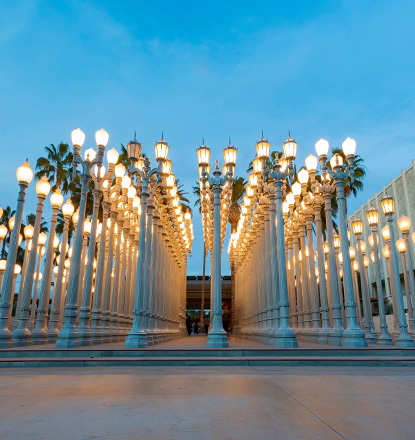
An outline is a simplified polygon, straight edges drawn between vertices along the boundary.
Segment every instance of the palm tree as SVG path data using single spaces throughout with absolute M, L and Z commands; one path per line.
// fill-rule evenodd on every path
M 240 205 L 242 201 L 243 197 L 245 193 L 247 182 L 243 177 L 238 177 L 236 176 L 233 181 L 231 199 L 231 204 L 228 215 L 228 221 L 231 225 L 231 229 L 232 233 L 235 232 L 236 227 L 240 217 Z
M 47 153 L 47 156 L 38 158 L 36 165 L 35 179 L 38 180 L 45 174 L 52 186 L 51 190 L 53 191 L 59 188 L 63 194 L 67 194 L 70 189 L 73 156 L 68 144 L 60 142 L 56 148 L 54 144 L 44 147 Z
M 0 224 L 1 224 L 5 226 L 9 229 L 9 222 L 10 218 L 14 216 L 16 211 L 14 210 L 9 206 L 7 206 L 3 211 L 3 213 L 0 219 Z M 7 258 L 6 245 L 8 245 L 10 241 L 11 232 L 10 229 L 3 241 L 2 246 L 1 254 L 1 258 L 3 259 Z
M 25 226 L 30 225 L 34 226 L 36 218 L 36 215 L 32 213 L 33 214 L 28 214 L 26 217 L 26 225 L 22 225 Z M 45 233 L 49 232 L 47 224 L 47 223 L 42 216 L 42 218 L 40 226 L 40 232 L 45 232 Z

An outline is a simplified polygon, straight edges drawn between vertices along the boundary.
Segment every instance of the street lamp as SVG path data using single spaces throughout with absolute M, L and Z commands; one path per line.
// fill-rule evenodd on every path
M 369 293 L 367 289 L 368 284 L 364 267 L 364 259 L 363 259 L 361 234 L 363 233 L 363 221 L 357 218 L 352 221 L 352 228 L 357 240 L 357 249 L 358 259 L 359 265 L 361 269 L 360 273 L 361 277 L 361 287 L 363 299 L 364 313 L 364 317 L 365 337 L 369 343 L 376 343 L 376 339 L 371 331 L 371 322 L 369 309 L 370 307 L 370 302 Z
M 19 190 L 15 218 L 15 223 L 17 227 L 13 229 L 10 240 L 6 267 L 1 288 L 0 303 L 0 348 L 10 347 L 12 335 L 9 328 L 9 323 L 11 312 L 11 303 L 13 292 L 14 269 L 17 253 L 19 236 L 26 190 L 33 177 L 33 172 L 26 160 L 17 170 L 16 174 L 19 185 Z
M 78 303 L 78 296 L 79 280 L 81 265 L 85 261 L 81 261 L 83 234 L 83 227 L 85 216 L 87 190 L 91 179 L 91 170 L 94 165 L 98 165 L 98 174 L 99 176 L 106 145 L 108 141 L 108 134 L 103 130 L 96 134 L 96 138 L 98 145 L 97 152 L 91 149 L 86 150 L 84 161 L 81 156 L 81 148 L 85 139 L 85 134 L 79 129 L 72 131 L 71 137 L 73 145 L 73 159 L 74 171 L 76 174 L 77 166 L 81 164 L 82 170 L 80 177 L 81 183 L 81 195 L 79 207 L 79 220 L 76 228 L 74 248 L 70 270 L 68 291 L 63 324 L 58 339 L 55 344 L 56 348 L 72 348 L 78 346 L 78 332 L 76 326 Z
M 18 324 L 16 329 L 13 333 L 13 345 L 18 346 L 23 346 L 30 345 L 32 337 L 29 327 L 30 303 L 35 270 L 38 242 L 40 235 L 40 229 L 42 217 L 44 201 L 49 193 L 50 191 L 50 184 L 44 175 L 36 184 L 36 191 L 38 200 L 32 242 L 32 248 L 34 251 L 30 253 L 28 266 L 26 270 L 25 279 L 23 290 L 22 306 L 20 311 Z
M 395 293 L 395 301 L 397 308 L 398 317 L 397 317 L 400 333 L 397 339 L 398 345 L 402 347 L 414 347 L 414 342 L 408 333 L 406 320 L 404 310 L 403 298 L 399 274 L 397 255 L 395 246 L 391 246 L 395 241 L 393 226 L 394 200 L 392 196 L 385 195 L 380 201 L 383 212 L 387 219 L 388 225 L 388 232 L 391 244 L 389 248 L 390 254 L 390 262 L 392 274 L 391 275 L 391 283 L 393 286 L 393 290 Z

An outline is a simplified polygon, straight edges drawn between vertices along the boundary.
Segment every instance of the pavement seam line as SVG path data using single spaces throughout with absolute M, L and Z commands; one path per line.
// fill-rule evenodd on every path
M 348 440 L 348 439 L 326 422 L 314 412 L 289 392 L 280 385 L 273 380 L 268 376 L 264 374 L 259 370 L 255 370 L 258 371 L 264 377 L 269 381 L 288 395 L 308 411 L 315 417 L 332 430 L 344 440 Z

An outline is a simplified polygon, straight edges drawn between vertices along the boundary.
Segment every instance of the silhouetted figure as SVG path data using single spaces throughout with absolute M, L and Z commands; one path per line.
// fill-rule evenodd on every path
M 209 319 L 207 315 L 204 318 L 203 322 L 205 334 L 208 335 L 209 323 Z
M 193 323 L 191 318 L 189 317 L 191 316 L 187 316 L 186 321 L 186 325 L 188 336 L 190 336 L 192 331 L 192 325 Z
M 226 305 L 224 308 L 223 318 L 222 316 L 223 323 L 223 327 L 229 337 L 230 316 L 229 308 Z

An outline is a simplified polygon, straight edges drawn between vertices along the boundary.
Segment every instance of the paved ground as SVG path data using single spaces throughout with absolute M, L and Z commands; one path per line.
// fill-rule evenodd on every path
M 320 439 L 413 439 L 415 430 L 413 411 L 415 400 L 415 368 L 345 368 L 215 367 L 98 368 L 61 368 L 53 370 L 49 368 L 11 369 L 0 371 L 0 436 L 1 440 L 12 439 L 72 440 L 83 439 L 175 439 L 257 440 L 262 439 L 305 440 Z

